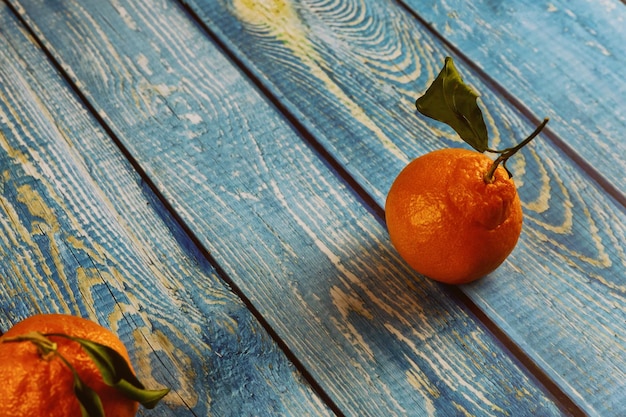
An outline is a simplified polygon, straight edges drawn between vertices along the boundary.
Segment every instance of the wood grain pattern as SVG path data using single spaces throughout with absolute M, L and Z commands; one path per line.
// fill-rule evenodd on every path
M 551 116 L 553 120 L 551 128 L 570 151 L 606 179 L 614 189 L 615 195 L 622 205 L 626 203 L 626 146 L 623 136 L 626 126 L 626 110 L 623 97 L 626 93 L 626 80 L 623 73 L 626 63 L 626 8 L 620 0 L 595 1 L 591 0 L 541 1 L 518 0 L 505 5 L 486 1 L 469 2 L 452 0 L 442 2 L 405 0 L 409 6 L 479 67 L 506 89 L 520 104 L 534 114 Z
M 207 26 L 283 105 L 314 137 L 382 206 L 391 181 L 411 156 L 445 146 L 461 146 L 450 131 L 433 122 L 415 116 L 413 102 L 435 76 L 445 56 L 451 53 L 411 16 L 390 2 L 364 1 L 288 1 L 273 9 L 263 2 L 191 0 L 187 2 Z M 544 136 L 513 160 L 512 170 L 523 199 L 526 219 L 521 243 L 505 265 L 489 278 L 464 288 L 465 292 L 587 412 L 593 415 L 620 415 L 623 409 L 626 374 L 626 342 L 621 335 L 626 333 L 625 297 L 626 293 L 626 238 L 624 209 L 596 185 L 595 181 Z M 494 147 L 504 148 L 522 140 L 533 128 L 501 94 L 497 94 L 460 61 L 459 66 L 467 81 L 483 94 L 481 98 Z M 550 97 L 569 93 L 569 86 L 553 81 L 546 93 Z M 562 123 L 574 109 L 569 105 L 551 123 L 559 126 L 551 132 L 564 132 Z M 619 102 L 609 98 L 604 111 L 619 121 Z M 596 135 L 595 148 L 612 144 Z M 551 27 L 551 38 L 555 49 L 561 44 Z M 621 162 L 612 165 L 622 175 Z M 567 68 L 575 75 L 576 61 Z M 584 132 L 575 143 L 584 143 Z
M 174 3 L 156 1 L 110 2 L 95 1 L 66 2 L 63 7 L 46 1 L 12 2 L 97 112 L 128 149 L 191 230 L 346 415 L 558 415 L 562 413 L 477 322 L 443 288 L 410 272 L 390 247 L 384 228 L 292 129 Z
M 25 32 L 15 21 L 4 4 L 0 5 L 0 260 L 0 329 L 5 330 L 18 321 L 34 313 L 59 312 L 83 315 L 114 329 L 128 347 L 140 379 L 150 387 L 169 386 L 173 390 L 156 409 L 144 415 L 161 416 L 249 416 L 304 415 L 327 416 L 332 414 L 304 381 L 298 372 L 241 301 L 232 293 L 164 209 L 89 113 L 78 102 Z

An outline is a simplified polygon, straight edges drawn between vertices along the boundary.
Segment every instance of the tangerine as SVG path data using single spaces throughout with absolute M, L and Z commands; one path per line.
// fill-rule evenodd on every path
M 486 275 L 496 269 L 507 257 L 515 247 L 522 229 L 522 213 L 521 204 L 514 182 L 504 167 L 500 166 L 491 174 L 494 161 L 482 153 L 460 148 L 434 150 L 411 161 L 400 173 L 391 186 L 385 205 L 386 221 L 391 241 L 403 259 L 416 271 L 437 281 L 453 284 L 468 283 Z M 486 179 L 487 172 L 491 176 Z
M 35 344 L 27 342 L 11 343 L 3 343 L 6 339 L 25 335 L 31 332 L 48 333 L 61 333 L 69 336 L 87 339 L 114 349 L 130 364 L 128 353 L 124 345 L 117 336 L 107 329 L 92 321 L 72 315 L 56 314 L 37 314 L 29 317 L 15 325 L 0 337 L 0 416 L 7 417 L 45 416 L 50 417 L 75 417 L 81 415 L 80 406 L 73 389 L 74 379 L 71 371 L 66 364 L 53 355 L 48 358 L 43 357 Z M 99 394 L 106 417 L 128 417 L 137 415 L 138 403 L 128 398 L 116 389 L 105 384 L 97 367 L 88 355 L 77 342 L 57 336 L 47 336 L 48 339 L 56 344 L 57 351 L 74 367 L 81 380 Z

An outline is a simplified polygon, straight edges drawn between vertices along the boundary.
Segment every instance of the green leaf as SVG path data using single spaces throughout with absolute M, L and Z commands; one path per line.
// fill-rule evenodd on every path
M 154 408 L 165 395 L 169 393 L 170 389 L 168 388 L 157 390 L 152 390 L 140 389 L 127 381 L 122 379 L 114 386 L 118 389 L 125 393 L 129 397 L 142 404 L 146 408 L 150 409 Z
M 74 377 L 74 392 L 80 406 L 82 417 L 105 417 L 104 410 L 100 399 L 97 393 L 82 381 L 74 369 L 70 368 L 72 370 Z
M 115 388 L 131 399 L 137 401 L 147 408 L 154 408 L 159 401 L 169 392 L 169 389 L 151 390 L 147 390 L 144 386 L 136 377 L 127 362 L 126 359 L 113 349 L 109 347 L 90 340 L 74 337 L 63 334 L 49 334 L 48 336 L 58 336 L 67 338 L 79 343 L 92 360 L 101 373 L 103 380 L 106 384 Z
M 144 387 L 134 374 L 125 359 L 115 350 L 107 346 L 83 338 L 72 337 L 72 339 L 81 345 L 81 346 L 91 358 L 100 371 L 104 381 L 108 385 L 113 386 L 121 380 L 124 379 L 142 390 Z
M 122 392 L 129 398 L 137 401 L 147 408 L 154 408 L 159 401 L 169 392 L 169 389 L 153 390 L 147 390 L 134 374 L 125 359 L 116 351 L 109 347 L 86 339 L 78 338 L 71 338 L 75 341 L 78 342 L 91 358 L 101 372 L 104 382 Z
M 482 113 L 477 103 L 478 94 L 467 85 L 463 81 L 455 66 L 452 58 L 447 56 L 442 70 L 422 97 L 416 99 L 416 106 L 418 111 L 426 116 L 447 124 L 456 131 L 463 140 L 479 152 L 483 152 L 488 149 L 488 134 Z

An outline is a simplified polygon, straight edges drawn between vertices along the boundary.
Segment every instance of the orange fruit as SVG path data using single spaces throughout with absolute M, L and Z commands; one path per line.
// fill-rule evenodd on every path
M 60 333 L 93 341 L 108 346 L 116 351 L 130 364 L 128 353 L 124 345 L 115 334 L 95 322 L 75 316 L 59 314 L 38 314 L 30 317 L 16 324 L 0 337 L 0 417 L 30 417 L 34 416 L 51 417 L 81 417 L 80 405 L 73 391 L 73 375 L 69 368 L 57 357 L 43 358 L 35 344 L 28 341 L 2 343 L 4 339 L 24 335 L 34 331 L 42 333 Z M 62 337 L 51 336 L 47 338 L 57 344 L 57 351 L 71 363 L 84 383 L 93 389 L 100 397 L 106 417 L 122 417 L 135 416 L 138 409 L 138 403 L 125 397 L 122 393 L 104 383 L 99 371 L 91 359 L 78 343 Z
M 416 271 L 428 277 L 445 283 L 456 284 L 471 282 L 493 271 L 506 259 L 517 243 L 522 227 L 522 212 L 520 200 L 514 183 L 502 166 L 498 166 L 490 183 L 484 177 L 494 162 L 490 158 L 479 152 L 463 149 L 443 149 L 428 153 L 412 161 L 402 170 L 390 188 L 385 205 L 386 222 L 391 241 L 403 259 Z

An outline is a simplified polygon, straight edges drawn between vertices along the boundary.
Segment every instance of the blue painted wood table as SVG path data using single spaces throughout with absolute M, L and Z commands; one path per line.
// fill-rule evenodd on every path
M 622 0 L 402 1 L 370 0 L 2 0 L 0 4 L 0 330 L 34 313 L 63 312 L 91 318 L 116 332 L 127 345 L 139 377 L 148 384 L 173 388 L 156 409 L 139 411 L 150 416 L 626 416 L 626 6 Z M 520 142 L 544 116 L 552 118 L 546 131 L 509 164 L 522 198 L 525 221 L 519 244 L 501 267 L 478 282 L 462 286 L 445 286 L 411 271 L 390 244 L 384 222 L 384 202 L 392 180 L 410 160 L 433 149 L 466 146 L 448 127 L 416 114 L 414 103 L 438 73 L 446 56 L 454 57 L 460 73 L 478 92 L 492 142 L 500 148 Z

